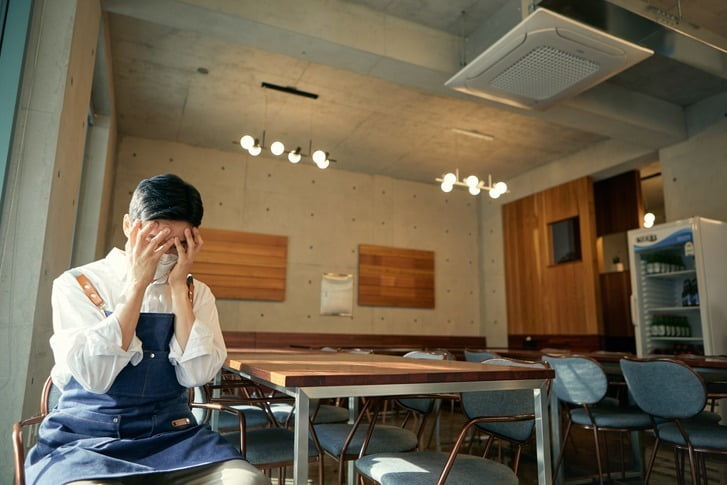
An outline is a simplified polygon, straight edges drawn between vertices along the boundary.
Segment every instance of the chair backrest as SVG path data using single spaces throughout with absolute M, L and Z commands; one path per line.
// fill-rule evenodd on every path
M 24 484 L 24 464 L 26 452 L 34 445 L 37 438 L 38 429 L 40 424 L 46 415 L 55 407 L 59 400 L 62 393 L 60 389 L 54 385 L 50 376 L 46 380 L 43 387 L 40 403 L 40 414 L 36 416 L 26 419 L 14 424 L 12 433 L 15 471 L 15 480 L 17 484 Z
M 561 401 L 574 404 L 594 404 L 600 401 L 605 397 L 608 387 L 608 379 L 603 369 L 599 363 L 590 357 L 575 355 L 544 355 L 543 359 L 555 370 L 555 378 L 552 385 L 553 390 Z
M 522 414 L 534 414 L 533 397 L 533 390 L 528 390 L 464 392 L 461 396 L 461 401 L 463 409 L 468 419 L 479 417 L 508 416 Z M 534 426 L 534 420 L 526 421 L 482 423 L 475 424 L 479 428 L 512 440 L 521 442 L 526 440 L 531 436 Z M 518 360 L 499 357 L 482 361 L 483 365 L 517 366 L 535 368 L 547 368 L 548 364 L 544 362 L 535 362 Z
M 410 399 L 400 399 L 396 401 L 406 408 L 410 409 L 423 414 L 428 414 L 432 412 L 434 407 L 434 399 L 416 398 Z M 444 351 L 411 351 L 404 355 L 405 358 L 437 360 L 446 360 L 448 356 L 448 352 Z
M 354 348 L 346 350 L 346 352 L 354 354 L 370 354 L 374 353 L 372 349 Z
M 464 355 L 465 361 L 472 362 L 482 362 L 488 359 L 492 359 L 500 356 L 496 353 L 483 350 L 476 350 L 464 349 Z
M 40 409 L 42 415 L 45 415 L 55 408 L 60 399 L 62 392 L 52 381 L 52 379 L 49 375 L 44 385 L 42 392 Z
M 620 359 L 620 365 L 630 393 L 636 404 L 645 412 L 654 416 L 670 419 L 684 419 L 692 417 L 700 413 L 706 405 L 706 392 L 703 380 L 695 371 L 682 362 L 666 359 Z
M 421 350 L 414 350 L 416 351 L 411 351 L 405 354 L 403 357 L 408 358 L 426 359 L 437 360 L 453 360 L 454 358 L 452 354 L 448 351 L 444 350 L 433 350 L 429 351 Z

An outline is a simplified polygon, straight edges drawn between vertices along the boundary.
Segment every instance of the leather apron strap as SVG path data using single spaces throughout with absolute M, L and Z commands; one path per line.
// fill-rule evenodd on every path
M 105 303 L 95 288 L 85 275 L 76 269 L 73 269 L 69 271 L 77 280 L 86 295 L 94 305 L 102 311 L 106 310 L 105 309 Z

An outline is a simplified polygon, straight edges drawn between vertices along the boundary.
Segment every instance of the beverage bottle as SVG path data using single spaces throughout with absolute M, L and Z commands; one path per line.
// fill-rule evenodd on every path
M 683 288 L 681 296 L 681 306 L 691 306 L 691 282 L 689 279 L 685 279 L 683 283 Z
M 700 302 L 697 283 L 696 277 L 695 279 L 692 279 L 690 286 L 691 286 L 690 299 L 690 304 L 693 306 L 699 306 Z

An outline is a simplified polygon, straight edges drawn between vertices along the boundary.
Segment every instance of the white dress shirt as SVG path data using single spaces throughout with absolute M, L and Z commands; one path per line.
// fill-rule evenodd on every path
M 52 295 L 54 335 L 49 339 L 56 363 L 51 373 L 53 382 L 63 390 L 72 376 L 89 392 L 103 393 L 108 390 L 121 370 L 127 365 L 138 365 L 143 356 L 141 340 L 135 335 L 128 349 L 123 351 L 121 331 L 117 317 L 113 313 L 117 305 L 124 303 L 127 262 L 125 252 L 113 248 L 105 258 L 77 268 L 91 283 L 104 301 L 111 315 L 107 316 L 90 301 L 77 280 L 70 272 L 65 272 L 54 281 Z M 174 334 L 169 345 L 169 361 L 175 366 L 176 376 L 181 386 L 190 387 L 202 385 L 213 378 L 226 358 L 226 350 L 220 327 L 214 296 L 207 285 L 195 279 L 193 306 L 195 318 L 187 344 L 183 351 Z M 171 294 L 167 280 L 164 276 L 147 287 L 142 303 L 141 312 L 172 313 Z

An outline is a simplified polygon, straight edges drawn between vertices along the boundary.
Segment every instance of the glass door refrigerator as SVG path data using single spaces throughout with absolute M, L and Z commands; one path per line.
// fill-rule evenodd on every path
M 690 353 L 702 355 L 717 355 L 727 353 L 727 223 L 699 217 L 662 224 L 648 229 L 629 230 L 628 237 L 632 289 L 631 310 L 635 333 L 637 354 L 642 357 L 654 354 L 675 354 Z

